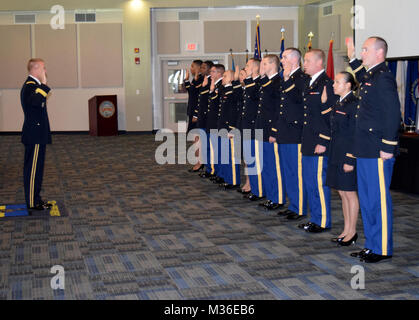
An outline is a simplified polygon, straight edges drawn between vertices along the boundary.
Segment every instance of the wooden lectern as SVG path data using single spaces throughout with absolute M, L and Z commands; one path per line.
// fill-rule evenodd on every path
M 111 136 L 118 135 L 117 96 L 115 95 L 106 95 L 102 96 L 96 96 L 88 100 L 89 106 L 89 134 L 92 136 Z

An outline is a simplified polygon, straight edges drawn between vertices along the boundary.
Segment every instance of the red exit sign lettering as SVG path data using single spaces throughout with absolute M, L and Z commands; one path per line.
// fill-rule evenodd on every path
M 186 50 L 189 51 L 197 51 L 198 49 L 198 44 L 196 43 L 187 43 Z

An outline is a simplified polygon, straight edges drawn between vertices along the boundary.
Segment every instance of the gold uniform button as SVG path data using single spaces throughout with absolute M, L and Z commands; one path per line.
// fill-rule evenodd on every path
M 355 115 L 355 118 L 358 118 L 358 115 Z
M 306 97 L 305 99 L 304 97 L 304 101 L 307 101 Z
M 284 112 L 280 112 L 280 115 L 284 114 L 282 113 Z
M 298 124 L 298 121 L 293 122 L 296 124 Z
M 268 121 L 271 122 L 271 120 Z
M 260 114 L 260 111 L 258 111 L 258 114 Z
M 304 109 L 307 109 L 307 106 L 304 106 Z
M 304 122 L 304 125 L 308 124 L 306 123 L 308 122 Z
M 374 129 L 370 128 L 369 131 L 372 132 L 373 130 Z

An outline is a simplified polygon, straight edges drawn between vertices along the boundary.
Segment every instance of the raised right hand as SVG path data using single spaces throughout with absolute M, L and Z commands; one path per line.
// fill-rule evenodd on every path
M 347 50 L 347 55 L 350 61 L 351 60 L 355 58 L 355 52 L 354 41 L 352 37 L 348 38 L 347 38 L 346 42 Z

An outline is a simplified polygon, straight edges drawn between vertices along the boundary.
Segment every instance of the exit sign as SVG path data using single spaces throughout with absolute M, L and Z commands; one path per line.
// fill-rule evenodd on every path
M 198 49 L 198 44 L 196 43 L 187 43 L 186 47 L 186 51 L 197 51 Z

